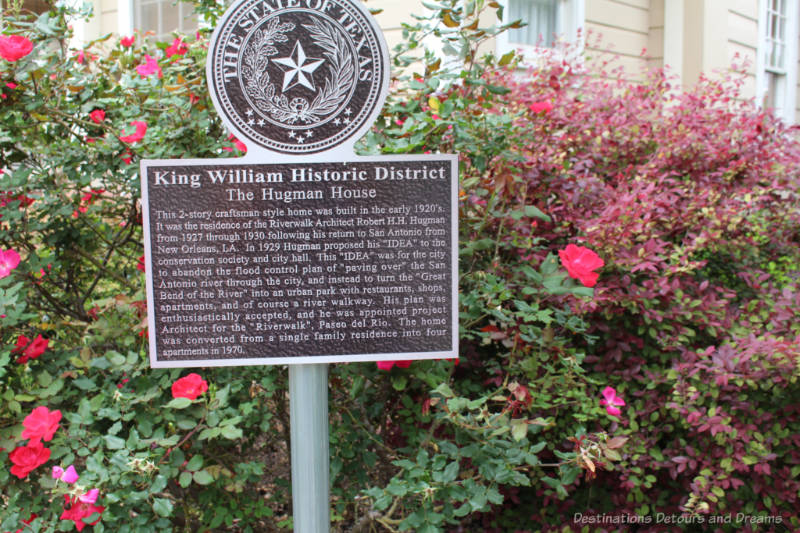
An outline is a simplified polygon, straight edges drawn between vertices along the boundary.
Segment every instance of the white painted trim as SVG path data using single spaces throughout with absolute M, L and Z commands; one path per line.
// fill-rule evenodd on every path
M 796 122 L 795 115 L 797 89 L 798 71 L 798 41 L 800 22 L 800 3 L 788 0 L 787 15 L 787 24 L 786 33 L 787 41 L 786 60 L 787 64 L 785 80 L 786 85 L 783 109 L 781 115 L 785 122 L 791 124 Z
M 133 0 L 118 0 L 117 5 L 117 21 L 118 33 L 120 36 L 127 37 L 132 35 L 135 29 L 134 26 L 134 4 Z
M 684 39 L 684 0 L 665 0 L 664 5 L 663 58 L 664 66 L 669 68 L 670 74 L 677 76 L 678 84 L 682 83 L 683 77 L 683 58 L 685 42 Z

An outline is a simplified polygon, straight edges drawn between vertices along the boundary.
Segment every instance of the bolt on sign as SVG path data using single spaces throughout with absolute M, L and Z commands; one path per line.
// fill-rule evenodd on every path
M 229 159 L 145 160 L 141 165 L 151 366 L 158 367 L 295 364 L 457 357 L 457 156 L 451 155 L 355 157 L 352 146 L 373 125 L 388 92 L 389 66 L 387 47 L 376 22 L 358 0 L 244 0 L 230 7 L 212 35 L 206 74 L 212 100 L 226 127 L 248 146 L 246 157 Z

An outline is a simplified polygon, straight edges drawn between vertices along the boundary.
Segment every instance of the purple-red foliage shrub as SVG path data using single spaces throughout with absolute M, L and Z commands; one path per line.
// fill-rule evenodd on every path
M 609 431 L 630 437 L 613 471 L 599 472 L 595 480 L 578 481 L 566 501 L 546 500 L 552 508 L 539 514 L 555 524 L 570 512 L 734 514 L 761 515 L 796 521 L 800 466 L 800 405 L 797 400 L 800 359 L 800 194 L 800 149 L 795 130 L 741 97 L 741 74 L 734 71 L 722 79 L 702 78 L 696 86 L 681 92 L 664 72 L 652 72 L 639 84 L 605 73 L 601 76 L 561 59 L 551 59 L 525 77 L 505 72 L 490 76 L 490 83 L 510 88 L 507 107 L 492 112 L 515 113 L 521 159 L 513 169 L 521 177 L 515 186 L 500 182 L 501 174 L 485 174 L 486 190 L 502 189 L 507 196 L 523 194 L 553 220 L 539 225 L 536 232 L 554 251 L 576 241 L 594 249 L 606 262 L 592 299 L 568 298 L 574 310 L 583 316 L 599 340 L 587 346 L 585 363 L 600 383 L 612 383 L 629 402 Z M 530 260 L 538 265 L 548 249 L 532 253 Z

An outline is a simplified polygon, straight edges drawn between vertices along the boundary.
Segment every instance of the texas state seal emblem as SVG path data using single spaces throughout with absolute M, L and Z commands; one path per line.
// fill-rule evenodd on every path
M 382 34 L 371 16 L 358 0 L 250 0 L 235 5 L 223 16 L 211 40 L 207 69 L 211 96 L 226 125 L 239 137 L 271 150 L 287 154 L 309 154 L 329 150 L 349 140 L 353 142 L 370 127 L 380 110 L 388 85 L 388 56 Z

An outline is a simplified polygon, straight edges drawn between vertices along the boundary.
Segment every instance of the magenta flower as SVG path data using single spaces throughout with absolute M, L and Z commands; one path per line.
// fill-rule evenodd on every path
M 398 361 L 382 361 L 376 362 L 378 368 L 381 370 L 389 371 L 392 367 L 396 366 L 399 368 L 408 368 L 412 362 L 411 360 L 402 360 Z
M 622 398 L 618 396 L 614 388 L 607 386 L 602 392 L 604 399 L 599 402 L 601 406 L 606 406 L 607 413 L 614 416 L 618 416 L 621 414 L 621 410 L 616 406 L 625 406 L 626 404 Z
M 20 256 L 16 251 L 12 249 L 0 250 L 0 279 L 9 275 L 11 271 L 19 265 L 20 261 Z
M 158 60 L 154 57 L 147 54 L 145 56 L 145 63 L 142 64 L 136 67 L 137 72 L 144 78 L 149 76 L 153 74 L 157 74 L 158 78 L 162 78 L 163 75 L 161 67 L 158 64 Z
M 53 479 L 57 479 L 69 484 L 73 483 L 79 479 L 79 477 L 73 465 L 71 465 L 65 470 L 58 466 L 53 466 L 52 473 Z
M 99 489 L 95 488 L 90 490 L 85 494 L 79 497 L 79 501 L 85 503 L 94 504 L 99 496 Z

